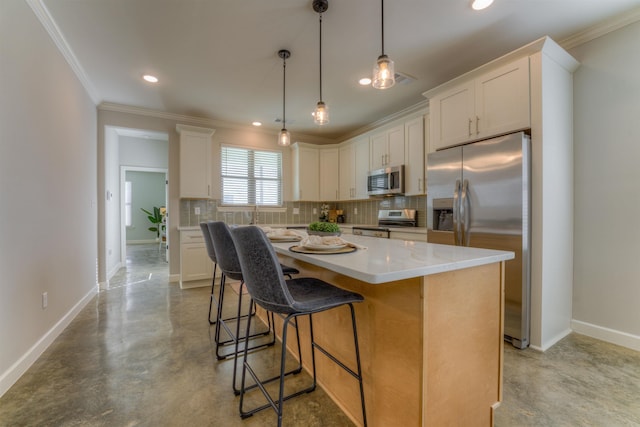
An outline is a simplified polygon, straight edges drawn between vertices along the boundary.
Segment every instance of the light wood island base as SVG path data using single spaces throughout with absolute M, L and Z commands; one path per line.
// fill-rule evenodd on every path
M 363 295 L 366 301 L 355 306 L 369 426 L 441 426 L 445 425 L 488 426 L 493 425 L 493 410 L 500 403 L 502 386 L 504 261 L 448 272 L 379 284 L 370 284 L 278 253 L 281 263 L 299 268 L 301 275 L 313 276 Z M 357 381 L 319 352 L 316 359 L 318 383 L 357 425 L 363 425 Z M 349 366 L 355 368 L 354 348 L 348 307 L 314 315 L 314 333 L 317 341 Z M 301 316 L 299 324 L 305 369 L 310 370 L 311 355 L 308 320 Z M 294 331 L 290 331 L 289 348 L 293 354 L 295 344 Z

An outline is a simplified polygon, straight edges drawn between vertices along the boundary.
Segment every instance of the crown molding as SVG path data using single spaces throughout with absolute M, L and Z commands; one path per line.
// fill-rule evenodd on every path
M 60 52 L 68 63 L 95 105 L 99 104 L 101 100 L 93 85 L 60 31 L 42 0 L 25 0 L 28 4 L 57 47 Z
M 636 22 L 640 21 L 640 7 L 621 14 L 601 22 L 593 26 L 575 34 L 557 43 L 566 50 L 568 50 L 588 42 Z
M 398 119 L 403 118 L 415 113 L 427 114 L 429 111 L 429 104 L 428 100 L 424 100 L 403 109 L 397 112 L 382 118 L 346 134 L 340 137 L 339 141 L 342 142 L 376 129 L 377 129 Z
M 179 114 L 146 108 L 106 102 L 101 102 L 97 108 L 101 111 L 108 111 L 163 119 L 200 126 L 256 132 L 276 136 L 278 132 L 274 130 L 262 129 L 247 125 L 228 122 L 202 117 L 198 117 Z M 292 132 L 290 132 L 296 135 L 296 140 L 314 141 L 315 143 L 328 144 L 336 143 L 336 140 Z

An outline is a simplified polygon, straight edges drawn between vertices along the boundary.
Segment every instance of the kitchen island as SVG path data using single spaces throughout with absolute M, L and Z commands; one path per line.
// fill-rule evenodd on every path
M 503 338 L 504 262 L 513 258 L 513 253 L 508 252 L 357 236 L 346 236 L 346 240 L 367 247 L 351 253 L 312 255 L 289 251 L 293 243 L 273 243 L 277 253 L 283 263 L 299 268 L 301 275 L 313 276 L 363 295 L 366 301 L 355 305 L 364 381 L 368 423 L 372 426 L 390 426 L 493 425 L 493 411 L 501 401 Z M 319 384 L 358 426 L 362 423 L 357 381 L 319 353 L 316 361 Z M 349 311 L 345 308 L 314 315 L 314 333 L 316 340 L 352 367 L 355 363 Z M 305 365 L 311 360 L 307 318 L 299 318 Z

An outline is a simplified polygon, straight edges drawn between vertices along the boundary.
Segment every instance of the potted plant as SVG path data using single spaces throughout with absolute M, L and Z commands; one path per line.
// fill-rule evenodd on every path
M 153 226 L 148 228 L 149 231 L 156 232 L 156 240 L 159 240 L 161 231 L 163 231 L 165 226 L 163 222 L 164 216 L 162 212 L 161 213 L 161 208 L 153 207 L 153 213 L 141 207 L 141 209 L 144 213 L 148 215 L 148 218 L 151 223 L 154 224 Z
M 341 231 L 339 227 L 336 223 L 322 222 L 318 221 L 309 224 L 308 229 L 308 234 L 312 235 L 329 236 L 341 236 Z

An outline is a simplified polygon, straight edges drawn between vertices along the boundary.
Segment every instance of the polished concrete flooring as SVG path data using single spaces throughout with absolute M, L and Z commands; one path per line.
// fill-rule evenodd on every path
M 160 259 L 157 245 L 129 246 L 127 264 L 82 311 L 18 382 L 0 400 L 0 426 L 254 426 L 275 425 L 276 417 L 272 411 L 265 410 L 243 421 L 238 415 L 238 399 L 231 390 L 232 360 L 217 361 L 212 330 L 205 318 L 208 310 L 210 287 L 181 290 L 176 283 L 168 284 L 168 265 Z M 495 426 L 640 426 L 640 353 L 573 333 L 545 353 L 529 350 L 516 350 L 505 344 L 504 389 L 503 403 L 496 413 Z M 353 426 L 350 421 L 320 388 L 285 403 L 284 426 Z M 280 360 L 274 347 L 253 354 L 264 369 L 275 369 Z M 310 379 L 305 373 L 292 378 L 296 385 Z

